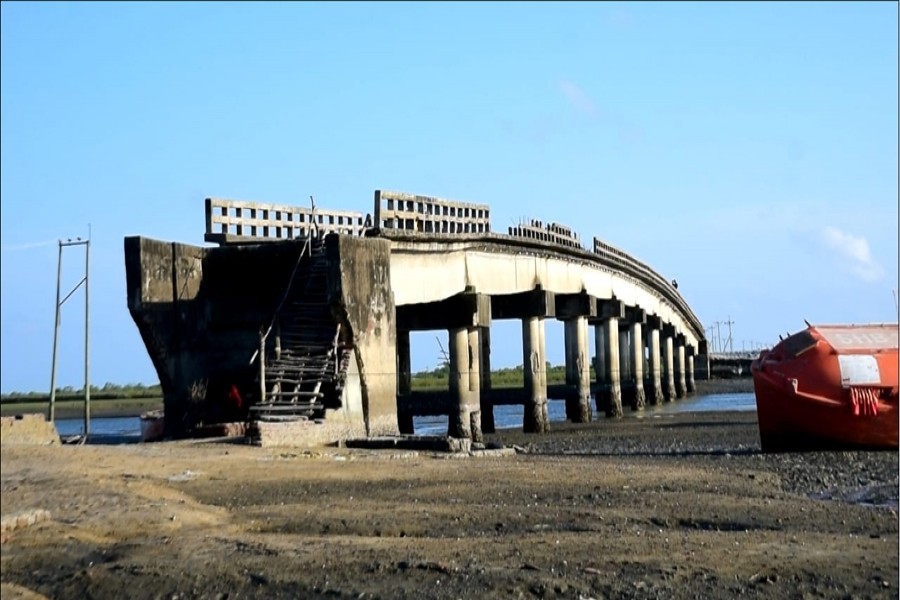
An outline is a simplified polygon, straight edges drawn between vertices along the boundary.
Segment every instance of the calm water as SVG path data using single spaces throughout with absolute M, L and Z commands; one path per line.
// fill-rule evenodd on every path
M 648 406 L 640 415 L 685 413 L 690 412 L 735 411 L 756 411 L 755 394 L 751 393 L 736 393 L 699 395 L 659 406 Z M 522 428 L 524 406 L 514 405 L 495 406 L 494 412 L 496 429 L 513 428 Z M 415 433 L 420 434 L 428 434 L 443 433 L 447 431 L 448 423 L 447 417 L 414 417 Z M 565 422 L 565 402 L 561 400 L 548 400 L 548 415 L 551 422 Z M 629 408 L 624 406 L 625 417 L 637 415 Z M 592 398 L 592 408 L 596 407 Z
M 660 406 L 647 408 L 642 414 L 668 414 L 690 412 L 725 411 L 756 411 L 754 393 L 721 394 L 699 395 Z M 105 439 L 119 442 L 140 441 L 140 421 L 138 417 L 124 417 L 122 418 L 91 418 L 91 440 L 101 442 Z M 496 427 L 500 429 L 507 428 L 520 428 L 523 423 L 523 406 L 499 406 L 494 409 Z M 448 422 L 447 417 L 415 417 L 414 422 L 416 434 L 441 434 L 447 431 Z M 83 418 L 78 419 L 57 419 L 56 424 L 60 436 L 65 437 L 80 435 L 85 431 Z M 548 411 L 551 423 L 565 421 L 565 402 L 560 400 L 549 400 Z M 626 407 L 625 416 L 636 414 Z

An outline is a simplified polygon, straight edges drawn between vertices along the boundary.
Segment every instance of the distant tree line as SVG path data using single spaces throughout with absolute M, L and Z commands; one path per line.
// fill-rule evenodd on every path
M 110 399 L 131 399 L 161 397 L 163 393 L 159 384 L 148 385 L 140 383 L 118 384 L 107 382 L 101 386 L 91 385 L 91 398 L 99 400 Z M 445 361 L 432 370 L 414 373 L 411 377 L 412 390 L 446 389 L 449 384 L 449 364 Z M 524 383 L 524 370 L 522 365 L 491 370 L 491 383 L 493 387 L 522 387 Z M 43 391 L 15 392 L 0 394 L 0 402 L 26 402 L 49 401 L 49 392 Z M 84 397 L 84 387 L 76 388 L 72 386 L 57 387 L 56 396 L 57 400 L 79 399 Z M 565 369 L 563 365 L 554 366 L 546 362 L 547 382 L 553 384 L 565 382 Z M 592 379 L 594 376 L 593 364 L 591 365 Z
M 411 374 L 411 386 L 413 390 L 445 389 L 449 384 L 449 366 L 446 361 L 432 370 Z M 510 387 L 524 387 L 524 370 L 522 364 L 512 367 L 491 370 L 491 384 L 493 388 Z M 558 384 L 565 383 L 565 365 L 554 366 L 547 362 L 546 367 L 548 384 Z M 591 364 L 591 377 L 595 379 L 595 372 Z
M 110 399 L 124 399 L 158 397 L 163 396 L 160 384 L 147 385 L 140 383 L 118 384 L 107 382 L 101 386 L 90 385 L 91 398 L 99 400 Z M 21 392 L 15 391 L 0 395 L 0 402 L 29 402 L 49 400 L 49 391 L 41 391 Z M 84 398 L 84 387 L 64 386 L 56 389 L 56 399 L 61 400 Z

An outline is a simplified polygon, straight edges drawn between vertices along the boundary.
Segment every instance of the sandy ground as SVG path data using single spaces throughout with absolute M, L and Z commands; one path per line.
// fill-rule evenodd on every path
M 586 425 L 558 424 L 542 437 L 507 431 L 490 437 L 490 441 L 520 450 L 515 454 L 467 457 L 401 451 L 269 449 L 219 441 L 182 441 L 139 445 L 2 448 L 2 516 L 33 509 L 48 510 L 51 519 L 14 531 L 2 546 L 3 598 L 213 598 L 859 598 L 898 598 L 898 454 L 894 452 L 840 452 L 761 455 L 754 412 L 742 413 L 693 413 L 599 421 Z

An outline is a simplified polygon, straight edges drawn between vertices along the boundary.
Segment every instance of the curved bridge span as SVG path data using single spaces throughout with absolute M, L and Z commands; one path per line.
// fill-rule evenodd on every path
M 413 415 L 448 414 L 450 437 L 479 441 L 483 431 L 493 431 L 492 406 L 501 403 L 523 403 L 526 431 L 547 430 L 547 397 L 565 397 L 567 418 L 577 422 L 592 420 L 595 411 L 614 417 L 622 414 L 624 404 L 634 410 L 681 397 L 693 391 L 695 361 L 701 372 L 709 372 L 703 326 L 674 285 L 644 263 L 594 237 L 591 249 L 584 248 L 577 233 L 563 225 L 533 221 L 510 228 L 506 234 L 491 231 L 489 206 L 377 190 L 373 214 L 215 199 L 206 199 L 206 239 L 219 247 L 196 247 L 135 237 L 125 238 L 129 307 L 160 377 L 165 396 L 167 433 L 181 436 L 229 411 L 240 416 L 242 409 L 223 405 L 234 387 L 252 408 L 247 416 L 282 443 L 300 439 L 332 440 L 363 434 L 412 433 Z M 410 388 L 409 332 L 445 329 L 449 334 L 450 388 L 442 393 L 414 393 Z M 490 324 L 497 319 L 521 320 L 525 387 L 520 390 L 493 390 L 490 383 Z M 565 323 L 566 385 L 547 387 L 544 320 L 557 318 Z M 313 354 L 325 356 L 315 383 L 308 376 Z M 594 327 L 594 349 L 588 348 L 588 327 Z

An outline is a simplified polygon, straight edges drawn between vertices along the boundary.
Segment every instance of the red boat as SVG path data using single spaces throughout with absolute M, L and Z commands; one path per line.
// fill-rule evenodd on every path
M 762 450 L 768 452 L 803 450 L 863 448 L 898 450 L 898 324 L 836 325 L 808 325 L 808 329 L 786 337 L 770 350 L 765 351 L 751 364 Z

